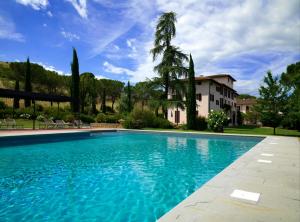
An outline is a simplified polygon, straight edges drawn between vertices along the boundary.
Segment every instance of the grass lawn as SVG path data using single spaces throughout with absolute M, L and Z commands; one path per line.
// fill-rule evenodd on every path
M 229 127 L 224 129 L 224 133 L 241 134 L 247 134 L 266 135 L 273 135 L 273 128 L 267 127 L 259 127 L 245 126 L 242 126 L 238 127 Z M 285 136 L 293 136 L 300 137 L 300 132 L 296 130 L 291 130 L 279 128 L 276 128 L 276 135 Z M 178 129 L 168 129 L 168 130 L 186 132 L 213 132 L 209 130 L 202 131 L 186 130 Z M 166 130 L 166 129 L 149 128 L 145 128 L 145 129 L 158 130 Z
M 23 128 L 32 128 L 33 126 L 33 121 L 31 120 L 20 119 L 16 119 L 17 126 L 18 125 L 23 125 Z M 36 120 L 35 122 L 35 126 L 37 130 L 39 126 L 39 124 L 40 122 Z

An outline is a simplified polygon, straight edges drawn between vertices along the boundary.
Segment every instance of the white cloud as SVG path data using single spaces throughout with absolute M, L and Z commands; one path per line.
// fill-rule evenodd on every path
M 239 1 L 241 0 L 223 1 L 219 0 L 213 1 L 205 0 L 201 1 L 195 0 L 188 0 L 184 1 L 180 0 L 156 0 L 158 11 L 163 12 L 173 11 L 177 13 L 177 24 L 176 22 L 177 33 L 173 43 L 178 46 L 187 53 L 192 53 L 197 74 L 214 73 L 229 73 L 242 82 L 236 83 L 238 91 L 257 92 L 257 88 L 261 81 L 267 70 L 270 69 L 276 73 L 295 59 L 294 55 L 300 52 L 300 16 L 298 13 L 299 5 L 299 1 L 295 0 L 288 1 L 282 0 L 267 1 L 251 0 Z M 140 81 L 153 76 L 153 65 L 149 51 L 153 47 L 154 28 L 151 33 L 148 32 L 149 39 L 144 39 L 137 48 L 139 49 L 138 56 L 134 57 L 137 63 L 137 67 L 133 71 L 133 80 Z M 244 60 L 256 56 L 254 65 L 258 68 L 252 72 L 244 70 L 247 65 L 251 66 L 252 62 Z M 246 66 L 230 66 L 235 62 L 239 61 L 242 59 Z M 276 59 L 269 55 L 285 53 Z M 150 24 L 157 21 L 147 21 Z M 229 64 L 223 64 L 226 59 Z M 281 68 L 276 68 L 279 63 Z M 267 59 L 260 61 L 263 58 Z
M 103 63 L 104 69 L 105 71 L 112 74 L 122 75 L 125 74 L 130 76 L 134 74 L 134 72 L 128 69 L 120 67 L 115 66 L 112 64 L 106 61 Z
M 63 29 L 61 32 L 61 34 L 62 36 L 70 41 L 77 40 L 81 39 L 80 38 L 79 36 L 73 33 L 64 31 Z
M 56 69 L 55 67 L 51 65 L 47 65 L 41 62 L 32 62 L 35 63 L 43 67 L 47 70 L 56 72 L 60 75 L 72 75 L 69 73 L 65 73 L 64 71 Z
M 46 8 L 48 4 L 48 0 L 16 0 L 16 2 L 22 4 L 26 6 L 30 6 L 35 10 L 45 9 Z
M 45 24 L 44 22 L 43 27 L 45 27 L 46 29 L 47 25 L 46 22 Z
M 70 2 L 78 13 L 82 18 L 87 18 L 88 13 L 87 6 L 87 0 L 65 0 L 69 2 Z
M 51 11 L 47 11 L 47 15 L 50 17 L 53 17 L 53 15 Z
M 0 39 L 5 39 L 17 41 L 22 42 L 26 41 L 25 40 L 24 36 L 20 33 L 17 32 L 15 26 L 14 22 L 7 18 L 5 18 L 0 15 Z

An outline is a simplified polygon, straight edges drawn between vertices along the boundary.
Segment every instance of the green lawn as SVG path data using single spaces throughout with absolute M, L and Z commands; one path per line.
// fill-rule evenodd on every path
M 224 133 L 241 134 L 245 134 L 264 135 L 273 135 L 273 128 L 267 127 L 257 127 L 245 126 L 242 126 L 238 127 L 229 127 L 224 129 Z M 296 130 L 291 130 L 279 128 L 276 128 L 276 135 L 285 136 L 293 136 L 300 137 L 300 132 Z M 186 130 L 176 129 L 169 129 L 173 131 L 186 132 L 213 132 L 209 130 L 202 131 Z M 165 129 L 149 128 L 145 128 L 145 129 L 158 130 L 167 130 Z
M 20 119 L 16 119 L 17 126 L 18 125 L 23 125 L 23 128 L 32 128 L 33 126 L 33 121 L 31 120 Z M 39 121 L 35 121 L 36 130 L 37 129 L 38 129 L 40 121 L 39 123 Z

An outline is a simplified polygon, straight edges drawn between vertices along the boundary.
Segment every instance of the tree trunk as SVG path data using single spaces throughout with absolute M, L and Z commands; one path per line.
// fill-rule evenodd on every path
M 164 99 L 167 100 L 168 100 L 169 84 L 169 75 L 170 74 L 166 73 L 164 75 L 164 82 L 165 86 Z M 163 107 L 163 111 L 164 113 L 165 119 L 168 119 L 168 114 L 167 109 L 164 109 Z
M 274 136 L 276 132 L 275 131 L 276 127 L 273 127 L 273 134 Z
M 114 106 L 115 100 L 112 96 L 112 103 L 111 108 L 114 113 Z
M 102 112 L 105 113 L 106 113 L 106 91 L 107 90 L 103 89 L 102 100 L 101 104 Z

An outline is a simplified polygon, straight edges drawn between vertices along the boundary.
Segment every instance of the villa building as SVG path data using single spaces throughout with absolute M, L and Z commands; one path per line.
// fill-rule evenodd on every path
M 237 110 L 241 112 L 246 114 L 247 113 L 251 111 L 253 107 L 257 102 L 255 98 L 249 98 L 245 99 L 237 99 L 236 103 L 237 105 Z
M 196 92 L 197 116 L 208 117 L 210 110 L 218 110 L 227 109 L 228 114 L 230 117 L 230 125 L 237 125 L 236 110 L 237 112 L 236 103 L 237 92 L 233 89 L 233 85 L 236 80 L 230 75 L 226 74 L 219 74 L 217 75 L 203 76 L 195 77 L 196 83 Z M 186 109 L 183 110 L 179 108 L 175 107 L 168 108 L 168 120 L 175 124 L 186 124 L 187 120 L 186 113 Z M 174 91 L 170 90 L 169 94 L 168 99 L 172 99 L 174 95 Z M 182 99 L 185 100 L 185 97 Z

